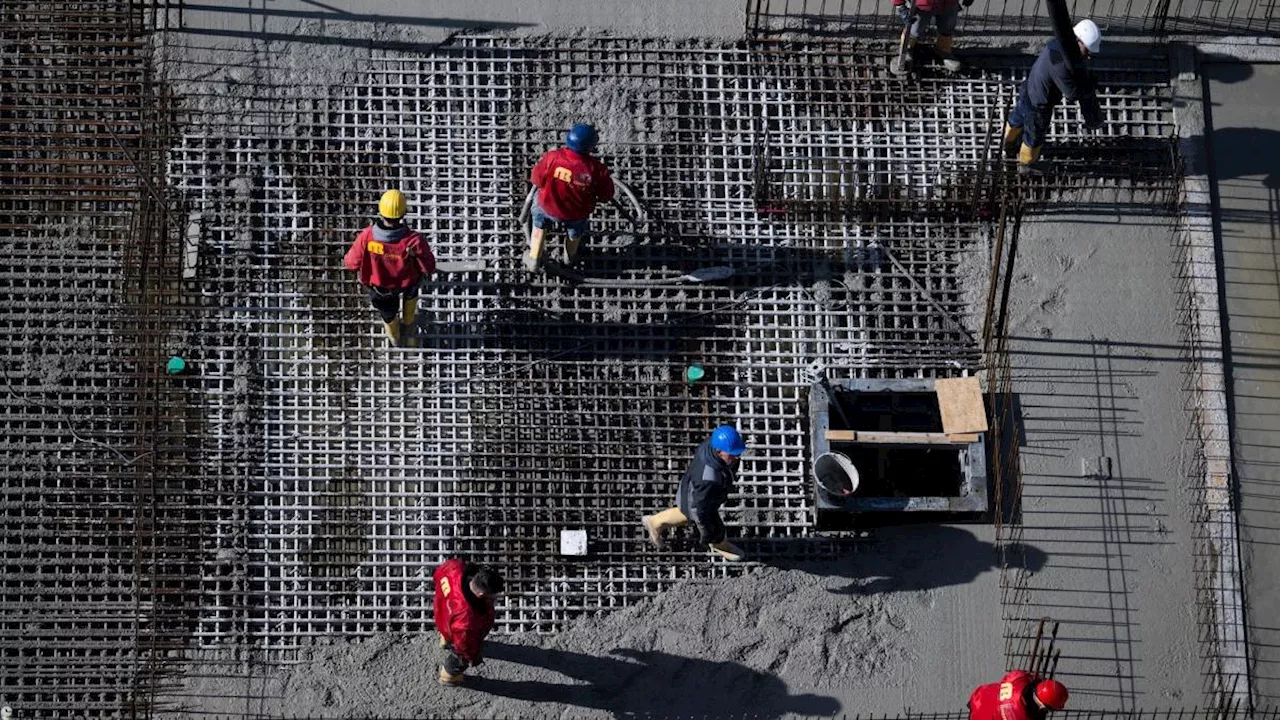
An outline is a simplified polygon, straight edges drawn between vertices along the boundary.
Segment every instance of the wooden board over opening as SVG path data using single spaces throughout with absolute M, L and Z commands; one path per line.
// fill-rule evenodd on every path
M 944 433 L 948 435 L 968 435 L 988 431 L 988 423 L 980 383 L 976 377 L 935 380 L 935 391 L 938 399 Z

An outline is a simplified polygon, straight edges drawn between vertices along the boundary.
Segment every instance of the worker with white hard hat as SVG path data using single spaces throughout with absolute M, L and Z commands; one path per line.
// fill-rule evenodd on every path
M 1008 119 L 1004 135 L 1004 148 L 1007 157 L 1017 153 L 1020 172 L 1037 172 L 1040 153 L 1056 107 L 1061 101 L 1080 102 L 1082 107 L 1095 103 L 1093 81 L 1082 82 L 1068 61 L 1067 54 L 1057 38 L 1053 38 L 1047 44 L 1034 63 L 1026 80 L 1020 87 L 1017 102 Z M 1085 19 L 1074 25 L 1074 33 L 1082 59 L 1086 60 L 1101 50 L 1102 38 L 1098 26 L 1091 20 Z M 1090 119 L 1086 113 L 1086 127 L 1100 126 L 1100 119 Z

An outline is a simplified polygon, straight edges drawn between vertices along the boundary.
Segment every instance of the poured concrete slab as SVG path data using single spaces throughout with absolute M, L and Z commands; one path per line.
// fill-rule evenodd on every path
M 1254 698 L 1258 704 L 1274 704 L 1280 697 L 1280 595 L 1280 160 L 1280 65 L 1226 64 L 1208 64 L 1205 71 L 1211 104 L 1211 169 L 1216 187 L 1223 292 L 1230 353 L 1230 383 L 1234 468 L 1239 488 L 1239 521 L 1244 570 L 1246 621 Z
M 1022 422 L 1021 464 L 1024 478 L 1022 542 L 1044 556 L 1044 564 L 1006 604 L 1005 613 L 1031 621 L 1046 616 L 1061 621 L 1059 678 L 1071 688 L 1073 709 L 1126 709 L 1202 703 L 1196 624 L 1190 492 L 1179 460 L 1190 424 L 1184 403 L 1173 259 L 1173 218 L 1101 210 L 1097 213 L 1032 217 L 1024 221 L 1010 307 L 1015 400 Z M 1015 645 L 1032 627 L 1009 626 Z

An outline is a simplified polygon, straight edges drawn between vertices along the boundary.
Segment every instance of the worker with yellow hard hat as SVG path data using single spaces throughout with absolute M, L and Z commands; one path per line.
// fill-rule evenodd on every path
M 403 220 L 407 212 L 407 199 L 399 189 L 391 189 L 383 193 L 378 204 L 378 219 L 358 234 L 344 258 L 344 265 L 350 270 L 357 272 L 361 283 L 368 287 L 371 304 L 381 315 L 389 341 L 394 346 L 400 345 L 402 333 L 413 326 L 417 307 L 418 287 L 424 277 L 436 271 L 436 261 L 429 245 L 420 234 L 409 229 Z

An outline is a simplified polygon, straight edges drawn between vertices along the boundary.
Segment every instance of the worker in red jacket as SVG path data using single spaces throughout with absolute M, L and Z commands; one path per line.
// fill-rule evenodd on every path
M 970 720 L 1044 720 L 1050 711 L 1064 709 L 1069 696 L 1067 688 L 1057 680 L 1043 679 L 1026 671 L 1016 670 L 1006 674 L 999 682 L 983 685 L 974 690 L 968 702 Z
M 436 262 L 430 247 L 420 234 L 409 229 L 403 219 L 407 211 L 406 199 L 401 191 L 394 189 L 385 192 L 380 198 L 378 219 L 359 233 L 345 255 L 344 263 L 347 268 L 358 273 L 360 282 L 369 288 L 369 295 L 372 305 L 381 315 L 390 344 L 400 345 L 401 328 L 413 326 L 417 307 L 418 287 L 424 276 L 435 272 Z
M 974 0 L 892 0 L 895 10 L 901 22 L 905 25 L 901 42 L 905 52 L 891 61 L 890 70 L 897 75 L 904 75 L 908 72 L 916 43 L 931 21 L 936 23 L 938 33 L 935 50 L 946 70 L 954 72 L 961 68 L 961 62 L 953 55 L 953 44 L 960 6 L 970 7 Z
M 502 593 L 504 584 L 502 577 L 491 569 L 474 565 L 455 558 L 445 562 L 435 570 L 434 618 L 444 656 L 438 671 L 438 679 L 441 684 L 455 685 L 463 682 L 465 668 L 482 663 L 482 644 L 495 622 L 494 598 Z
M 564 147 L 546 152 L 531 171 L 530 181 L 536 187 L 531 208 L 532 227 L 529 252 L 524 258 L 525 268 L 532 272 L 541 267 L 544 229 L 549 222 L 562 223 L 568 235 L 565 245 L 565 260 L 568 265 L 574 263 L 580 243 L 590 234 L 589 218 L 598 202 L 607 202 L 613 199 L 615 190 L 608 168 L 592 155 L 598 142 L 597 132 L 591 125 L 579 123 L 568 131 Z

